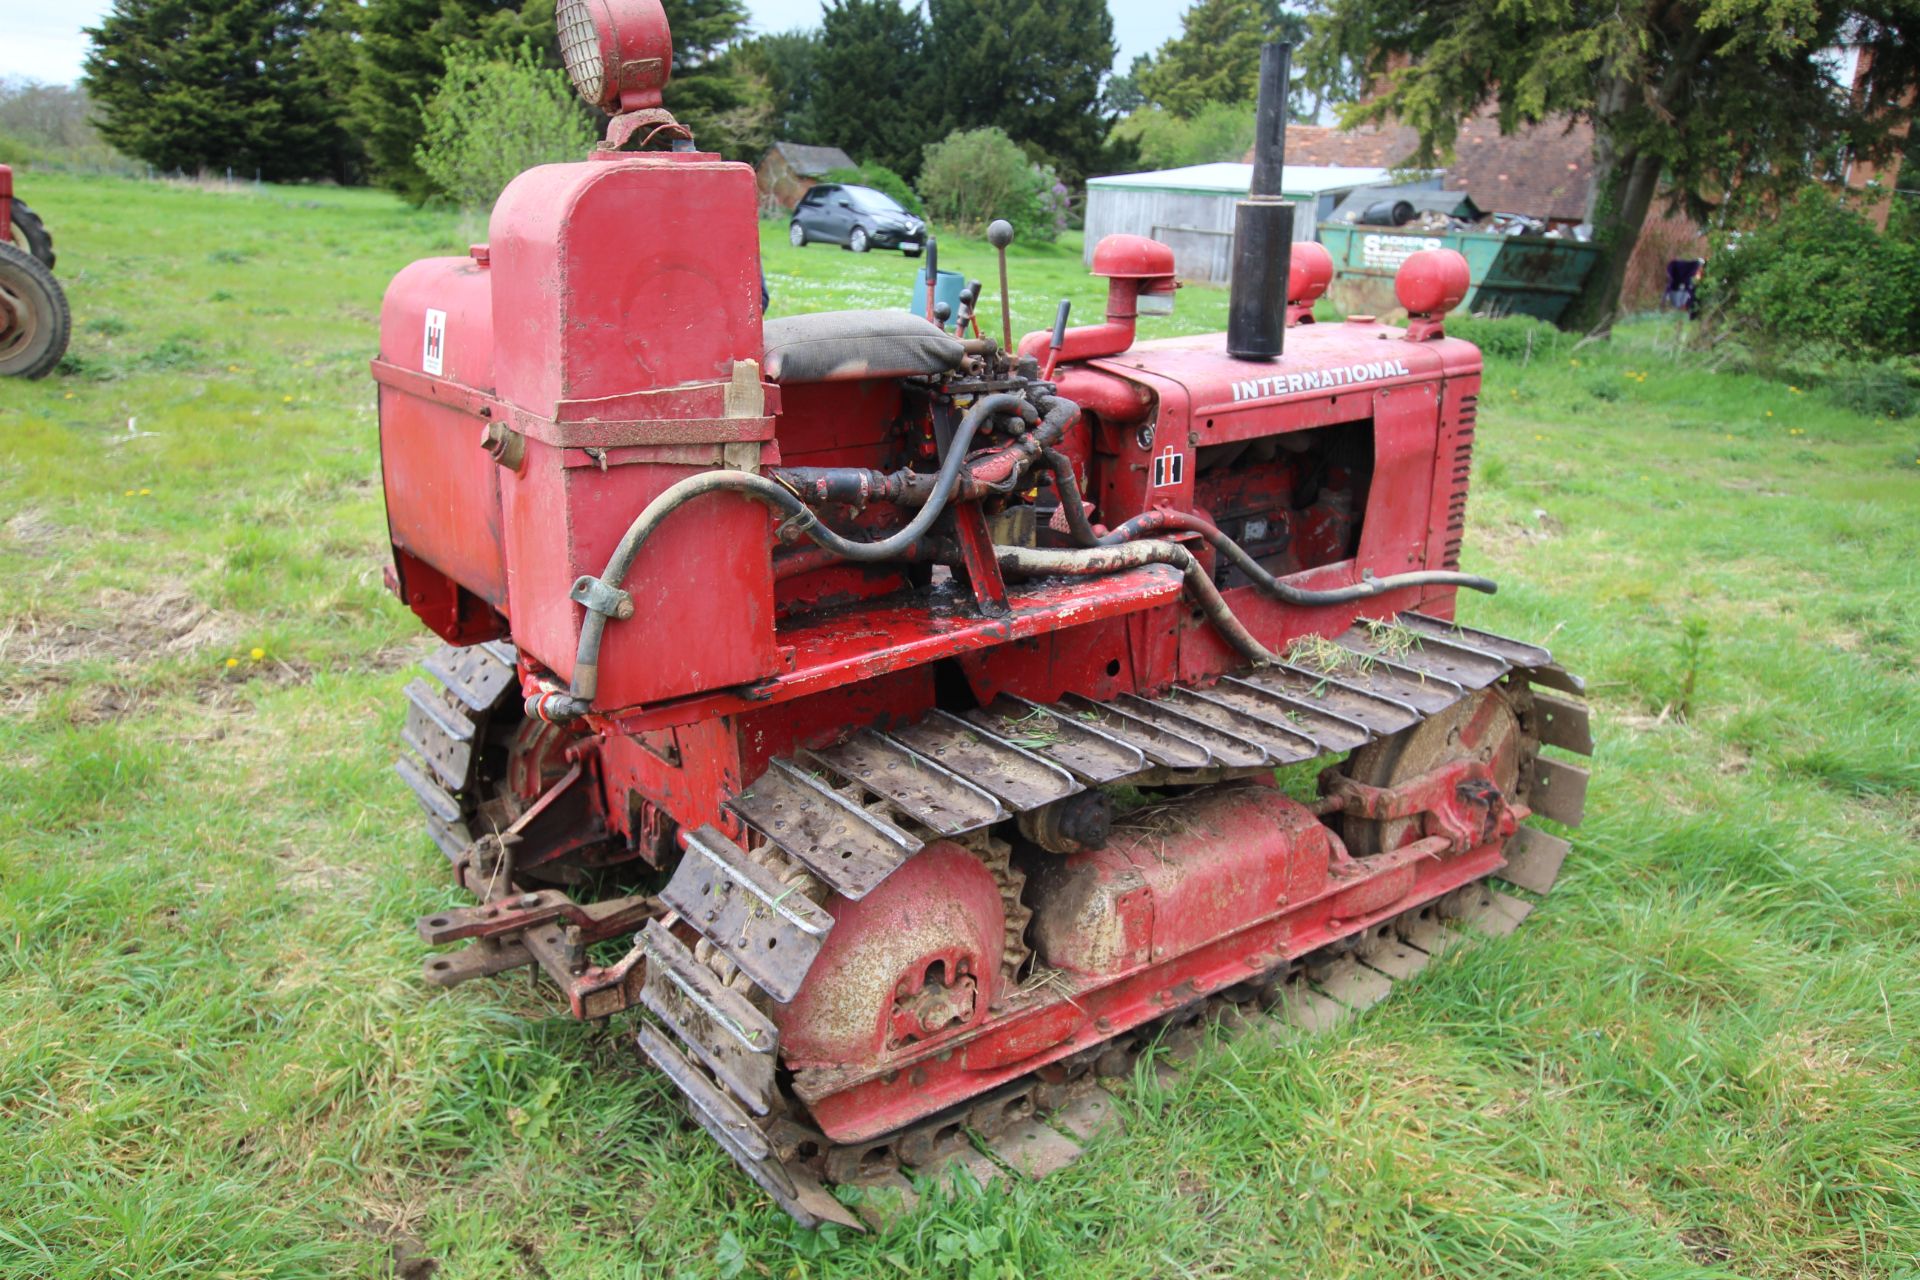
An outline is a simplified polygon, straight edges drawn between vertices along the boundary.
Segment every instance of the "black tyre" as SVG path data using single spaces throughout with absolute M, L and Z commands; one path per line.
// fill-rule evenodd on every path
M 854 253 L 865 253 L 869 251 L 870 245 L 868 234 L 864 228 L 855 227 L 850 234 L 847 247 Z
M 58 364 L 69 343 L 71 320 L 67 299 L 49 269 L 32 255 L 9 244 L 0 244 L 0 376 L 43 377 Z
M 51 234 L 46 230 L 42 221 L 27 205 L 15 199 L 12 206 L 13 243 L 28 252 L 51 271 L 56 265 L 56 256 Z

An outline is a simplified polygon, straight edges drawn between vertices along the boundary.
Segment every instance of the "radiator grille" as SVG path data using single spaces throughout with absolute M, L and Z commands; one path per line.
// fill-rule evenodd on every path
M 1477 414 L 1477 395 L 1462 396 L 1454 440 L 1442 561 L 1447 569 L 1458 569 L 1464 535 L 1466 508 Z

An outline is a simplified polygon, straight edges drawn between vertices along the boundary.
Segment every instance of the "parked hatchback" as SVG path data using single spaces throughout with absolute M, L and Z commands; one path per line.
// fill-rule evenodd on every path
M 797 248 L 812 242 L 839 244 L 859 254 L 874 248 L 898 249 L 908 256 L 918 256 L 923 250 L 927 229 L 926 224 L 885 193 L 864 186 L 824 184 L 811 188 L 795 208 L 790 225 L 790 242 Z

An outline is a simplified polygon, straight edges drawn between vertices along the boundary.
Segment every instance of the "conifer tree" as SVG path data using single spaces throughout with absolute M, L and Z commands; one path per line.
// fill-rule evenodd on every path
M 559 67 L 552 0 L 367 0 L 362 15 L 357 73 L 347 106 L 351 125 L 365 151 L 374 179 L 418 203 L 439 193 L 417 164 L 416 151 L 424 135 L 423 110 L 442 80 L 450 47 L 468 44 L 503 55 L 526 44 L 540 51 L 546 66 Z
M 1101 88 L 1117 53 L 1107 0 L 928 0 L 928 85 L 934 89 L 925 111 L 937 137 L 957 129 L 997 127 L 1037 158 L 1050 162 L 1069 180 L 1078 180 L 1097 166 L 1109 125 L 1101 111 Z
M 117 0 L 98 26 L 86 29 L 92 43 L 84 64 L 85 87 L 98 108 L 101 135 L 122 152 L 168 171 L 223 173 L 283 180 L 344 176 L 339 169 L 350 150 L 320 70 L 301 46 L 321 15 L 318 0 Z
M 1148 65 L 1135 71 L 1134 78 L 1145 101 L 1183 118 L 1192 116 L 1209 103 L 1251 103 L 1257 95 L 1261 45 L 1272 39 L 1299 45 L 1306 35 L 1306 18 L 1285 8 L 1278 0 L 1199 0 L 1183 15 L 1181 35 L 1161 46 Z
M 899 0 L 827 0 L 819 49 L 814 61 L 815 86 L 810 108 L 803 122 L 807 143 L 840 146 L 861 163 L 878 163 L 911 179 L 921 170 L 923 146 L 940 135 L 929 136 L 926 105 L 936 91 L 926 72 L 926 29 L 917 4 L 909 8 Z

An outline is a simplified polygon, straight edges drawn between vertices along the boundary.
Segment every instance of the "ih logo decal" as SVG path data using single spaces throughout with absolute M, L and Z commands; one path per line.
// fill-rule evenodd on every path
M 446 328 L 446 314 L 443 310 L 428 309 L 425 314 L 422 362 L 422 370 L 429 375 L 438 376 L 443 375 Z
M 1184 469 L 1184 453 L 1171 445 L 1154 458 L 1152 472 L 1152 487 L 1159 488 L 1179 485 L 1183 481 Z

